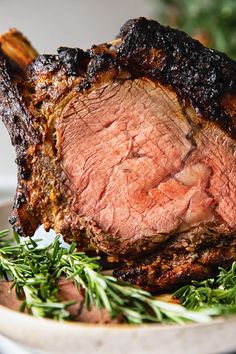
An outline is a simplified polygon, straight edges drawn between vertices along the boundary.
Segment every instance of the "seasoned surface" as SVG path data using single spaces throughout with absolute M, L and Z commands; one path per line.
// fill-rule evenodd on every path
M 13 211 L 10 220 L 15 229 L 23 235 L 32 235 L 40 223 L 47 229 L 53 228 L 61 233 L 68 242 L 75 241 L 80 249 L 105 253 L 104 260 L 115 261 L 118 268 L 116 275 L 153 291 L 168 288 L 191 279 L 202 279 L 214 273 L 218 265 L 231 263 L 236 257 L 235 247 L 236 215 L 236 143 L 236 63 L 223 54 L 205 47 L 182 32 L 163 26 L 156 22 L 142 18 L 128 21 L 122 28 L 118 38 L 114 42 L 97 45 L 86 51 L 78 48 L 59 48 L 57 55 L 41 55 L 26 69 L 19 55 L 2 56 L 0 68 L 0 115 L 10 134 L 17 153 L 17 163 L 19 168 L 17 192 Z M 17 49 L 29 60 L 31 52 L 28 41 L 26 51 Z

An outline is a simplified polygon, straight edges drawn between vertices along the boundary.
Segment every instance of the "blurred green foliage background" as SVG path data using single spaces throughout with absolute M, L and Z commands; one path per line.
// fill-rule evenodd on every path
M 236 59 L 236 0 L 152 0 L 156 2 L 157 13 L 156 17 L 161 23 L 173 26 L 183 30 L 192 36 L 200 40 L 205 45 L 226 53 L 232 58 Z

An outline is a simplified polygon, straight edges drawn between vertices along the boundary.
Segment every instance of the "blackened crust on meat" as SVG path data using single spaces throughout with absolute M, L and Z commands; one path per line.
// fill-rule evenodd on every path
M 59 70 L 60 66 L 61 66 L 59 61 L 57 61 L 57 59 L 56 55 L 39 55 L 34 61 L 31 66 L 29 66 L 28 70 L 32 72 L 35 71 L 39 72 L 42 74 L 46 74 L 50 72 L 54 72 L 58 70 Z
M 2 55 L 2 60 L 0 63 L 0 114 L 3 122 L 6 126 L 10 135 L 12 144 L 16 150 L 16 162 L 18 165 L 18 184 L 14 203 L 15 207 L 9 221 L 14 225 L 16 230 L 19 231 L 23 228 L 24 220 L 22 224 L 21 220 L 27 219 L 27 229 L 34 230 L 38 225 L 37 221 L 35 222 L 33 211 L 27 211 L 28 189 L 27 184 L 23 182 L 29 179 L 31 172 L 30 164 L 31 164 L 32 157 L 29 152 L 30 146 L 37 146 L 41 141 L 41 137 L 35 130 L 32 124 L 32 117 L 24 105 L 16 87 L 12 82 L 10 77 L 7 71 L 6 62 Z
M 166 241 L 157 252 L 130 263 L 130 261 L 128 266 L 124 264 L 119 266 L 114 272 L 114 275 L 121 280 L 126 281 L 152 292 L 159 293 L 165 291 L 171 291 L 194 280 L 202 280 L 217 275 L 219 265 L 228 268 L 236 258 L 236 241 L 235 237 L 223 237 L 212 235 L 202 233 L 206 239 L 190 241 L 192 235 L 178 235 L 171 240 Z
M 131 20 L 123 26 L 118 39 L 112 42 L 94 46 L 89 51 L 60 47 L 57 55 L 40 55 L 29 67 L 22 80 L 18 77 L 17 86 L 13 86 L 13 78 L 3 65 L 0 84 L 1 116 L 9 131 L 17 151 L 17 163 L 19 168 L 18 189 L 11 220 L 15 229 L 23 235 L 32 235 L 39 224 L 61 233 L 68 242 L 75 241 L 80 249 L 105 253 L 119 261 L 120 266 L 115 275 L 152 291 L 168 290 L 190 279 L 201 279 L 213 274 L 218 265 L 229 264 L 235 257 L 236 206 L 235 201 L 235 122 L 236 64 L 225 55 L 206 48 L 182 32 L 162 26 L 158 22 L 141 19 Z
M 181 31 L 160 25 L 158 22 L 141 18 L 129 21 L 122 27 L 119 35 L 121 42 L 117 45 L 106 44 L 94 47 L 86 52 L 80 49 L 62 47 L 58 48 L 58 62 L 55 56 L 43 56 L 33 65 L 39 69 L 43 63 L 43 70 L 53 70 L 60 65 L 65 65 L 68 75 L 85 75 L 88 82 L 100 81 L 101 77 L 106 70 L 127 71 L 127 76 L 134 78 L 145 76 L 157 80 L 162 83 L 169 85 L 176 90 L 183 101 L 190 101 L 195 108 L 205 119 L 216 123 L 233 137 L 236 138 L 235 118 L 229 115 L 220 104 L 220 98 L 228 93 L 235 92 L 236 88 L 236 63 L 224 54 L 205 47 L 199 42 L 193 39 Z M 81 88 L 91 88 L 83 82 Z
M 1 101 L 0 110 L 1 118 L 3 122 L 6 126 L 10 135 L 12 144 L 19 151 L 25 151 L 27 147 L 36 143 L 36 145 L 40 141 L 35 130 L 32 125 L 32 118 L 29 113 L 26 109 L 20 97 L 16 87 L 12 83 L 9 75 L 6 68 L 6 63 L 2 55 L 0 58 L 0 97 Z
M 142 18 L 135 20 L 131 20 L 121 28 L 120 35 L 122 39 L 122 43 L 118 51 L 119 60 L 135 77 L 145 75 L 171 86 L 175 89 L 183 100 L 190 100 L 194 107 L 206 118 L 220 125 L 224 130 L 229 132 L 234 138 L 236 137 L 235 122 L 232 122 L 232 118 L 224 111 L 219 102 L 220 97 L 236 90 L 236 63 L 223 54 L 214 50 L 206 48 L 197 41 L 192 39 L 183 32 L 167 27 L 162 26 L 157 22 Z M 163 58 L 160 64 L 156 65 L 159 55 Z M 159 52 L 153 54 L 153 47 Z
M 76 75 L 81 74 L 81 73 L 86 71 L 87 66 L 90 59 L 89 53 L 84 51 L 83 50 L 78 48 L 74 48 L 60 47 L 58 50 L 58 56 L 59 60 L 63 62 L 67 69 L 67 71 L 69 75 Z

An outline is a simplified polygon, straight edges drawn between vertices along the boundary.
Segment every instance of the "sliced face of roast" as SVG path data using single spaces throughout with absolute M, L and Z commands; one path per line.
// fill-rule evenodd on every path
M 209 190 L 210 182 L 213 172 L 212 168 L 213 162 L 207 161 L 206 153 L 202 151 L 203 137 L 199 142 L 199 148 L 196 142 L 191 124 L 184 115 L 176 94 L 162 85 L 144 78 L 117 82 L 97 88 L 86 95 L 82 94 L 71 100 L 62 112 L 58 129 L 58 151 L 60 151 L 61 163 L 74 198 L 73 209 L 79 216 L 89 218 L 112 239 L 117 240 L 118 248 L 101 240 L 101 248 L 108 253 L 129 253 L 134 250 L 142 252 L 144 247 L 151 247 L 162 242 L 174 234 L 203 224 L 216 225 L 220 221 L 215 210 L 217 201 Z M 228 169 L 233 168 L 232 159 Z M 219 159 L 213 154 L 212 159 Z M 197 153 L 197 158 L 191 157 Z

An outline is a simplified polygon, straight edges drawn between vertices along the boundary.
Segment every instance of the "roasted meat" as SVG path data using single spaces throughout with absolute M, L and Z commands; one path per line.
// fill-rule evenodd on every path
M 207 48 L 180 31 L 162 26 L 155 21 L 139 18 L 128 22 L 123 26 L 117 39 L 112 42 L 94 46 L 89 50 L 60 47 L 56 55 L 39 55 L 27 68 L 20 64 L 21 74 L 15 75 L 8 60 L 1 62 L 0 85 L 0 114 L 9 131 L 12 141 L 16 148 L 18 169 L 18 183 L 14 206 L 10 220 L 16 231 L 23 235 L 33 235 L 37 227 L 41 224 L 62 234 L 67 242 L 76 241 L 79 249 L 91 252 L 102 252 L 116 266 L 115 275 L 152 291 L 171 289 L 191 279 L 202 279 L 214 273 L 219 265 L 229 265 L 236 257 L 236 185 L 236 63 L 223 54 Z

